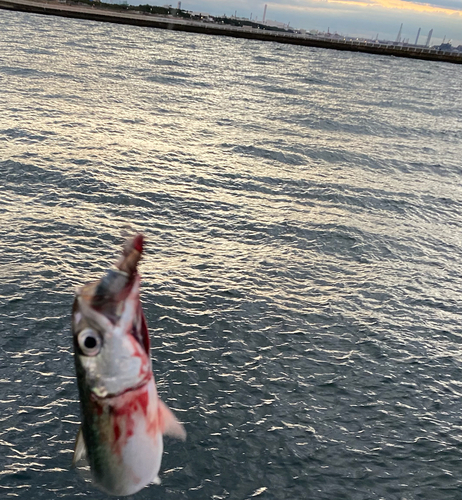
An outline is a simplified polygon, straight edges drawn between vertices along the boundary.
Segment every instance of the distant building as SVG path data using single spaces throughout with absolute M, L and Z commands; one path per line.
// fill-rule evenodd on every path
M 449 43 L 443 43 L 439 46 L 439 50 L 448 51 L 452 51 L 453 49 L 452 45 Z
M 433 33 L 433 29 L 432 28 L 429 32 L 427 40 L 425 46 L 428 47 L 430 46 L 431 38 Z
M 205 18 L 212 18 L 212 17 L 209 13 L 199 12 L 194 12 L 190 11 L 191 16 Z
M 282 29 L 286 29 L 288 26 L 287 24 L 280 22 L 268 19 L 264 24 L 271 27 L 274 27 Z

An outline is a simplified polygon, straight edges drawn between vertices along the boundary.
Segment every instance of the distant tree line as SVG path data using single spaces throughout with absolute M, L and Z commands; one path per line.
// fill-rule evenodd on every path
M 76 3 L 90 5 L 96 5 L 100 8 L 116 10 L 122 10 L 144 12 L 142 13 L 164 16 L 174 16 L 194 20 L 204 20 L 202 16 L 198 15 L 194 16 L 190 12 L 172 7 L 173 6 L 164 7 L 146 4 L 136 6 L 130 5 L 125 1 L 122 3 L 109 3 L 97 0 L 67 0 L 71 3 Z M 250 21 L 251 20 L 240 19 L 233 17 L 221 16 L 223 17 L 213 17 L 213 22 L 232 26 L 241 27 L 247 26 L 258 29 L 273 31 L 291 31 Z
M 189 12 L 169 6 L 170 7 L 163 7 L 146 4 L 147 5 L 140 5 L 137 7 L 130 6 L 130 10 L 136 10 L 147 13 L 167 16 L 168 15 L 180 17 L 185 18 L 192 18 Z

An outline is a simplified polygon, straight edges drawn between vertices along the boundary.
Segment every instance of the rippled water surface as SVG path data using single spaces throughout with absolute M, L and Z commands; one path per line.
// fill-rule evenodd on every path
M 460 307 L 462 264 L 462 127 L 461 66 L 154 30 L 0 11 L 0 498 L 106 498 L 69 468 L 80 417 L 70 332 L 70 313 L 74 287 L 99 277 L 117 257 L 125 224 L 146 233 L 147 253 L 141 265 L 143 301 L 152 340 L 153 367 L 161 397 L 176 411 L 189 433 L 185 444 L 166 438 L 160 486 L 149 486 L 137 494 L 136 499 L 272 499 L 277 500 L 462 499 L 462 332 Z

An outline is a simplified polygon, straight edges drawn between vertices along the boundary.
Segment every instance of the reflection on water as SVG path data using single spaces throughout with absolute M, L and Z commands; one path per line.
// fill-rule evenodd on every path
M 461 159 L 460 93 L 445 90 L 459 88 L 461 67 L 448 65 L 128 27 L 4 12 L 1 17 L 0 81 L 1 220 L 0 289 L 0 493 L 24 498 L 104 497 L 81 480 L 70 467 L 79 414 L 69 322 L 74 287 L 101 275 L 114 259 L 126 223 L 146 234 L 148 251 L 142 263 L 143 300 L 152 339 L 153 365 L 160 395 L 179 416 L 188 431 L 187 443 L 169 442 L 161 471 L 162 485 L 144 488 L 136 498 L 195 499 L 293 498 L 342 499 L 400 498 L 432 500 L 458 498 L 460 458 L 460 293 Z

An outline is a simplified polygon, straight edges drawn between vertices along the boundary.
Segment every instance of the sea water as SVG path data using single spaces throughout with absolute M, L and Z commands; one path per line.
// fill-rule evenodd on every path
M 153 366 L 160 396 L 176 413 L 189 434 L 185 444 L 166 438 L 160 486 L 148 486 L 135 499 L 414 500 L 460 499 L 462 494 L 462 329 L 461 325 L 462 257 L 462 127 L 461 66 L 276 44 L 0 11 L 0 498 L 106 498 L 70 468 L 80 418 L 70 330 L 70 312 L 75 287 L 99 277 L 116 260 L 126 227 L 146 234 L 146 253 L 141 264 L 143 305 L 151 334 Z

